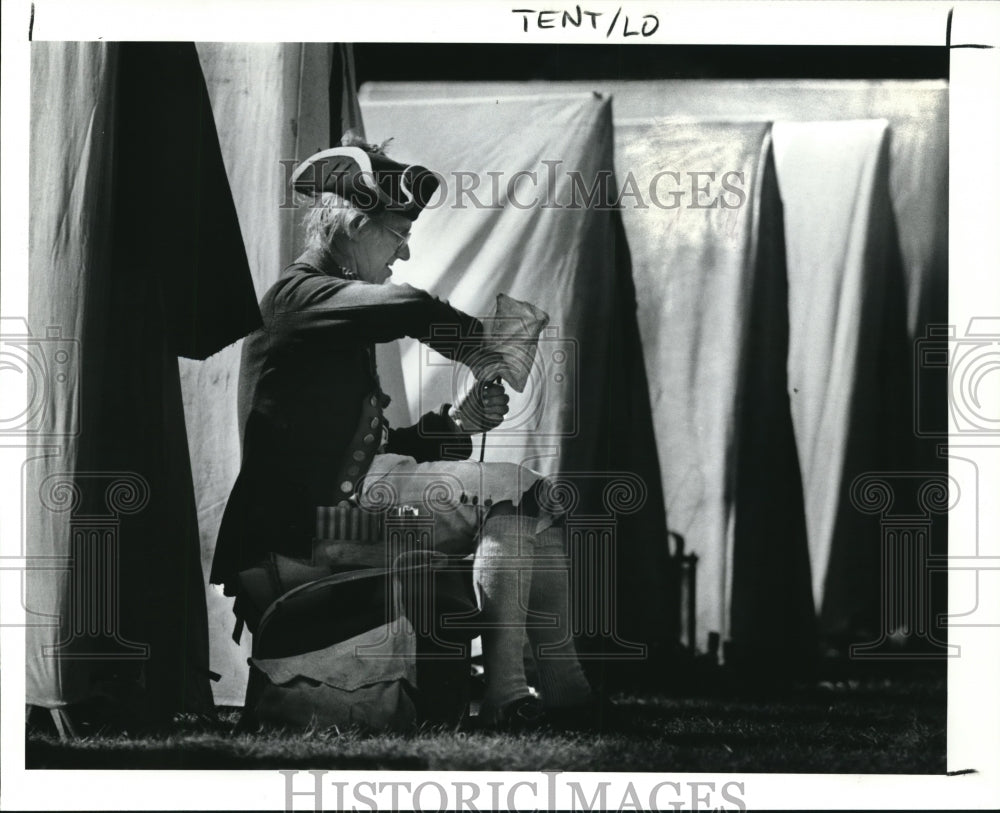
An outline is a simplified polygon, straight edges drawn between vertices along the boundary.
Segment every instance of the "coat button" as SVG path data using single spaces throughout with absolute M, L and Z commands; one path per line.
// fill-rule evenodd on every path
M 362 450 L 357 450 L 353 452 L 352 457 L 355 461 L 360 462 L 365 459 L 365 452 Z
M 378 405 L 378 401 L 377 397 L 373 395 L 370 399 L 369 402 L 372 407 L 377 407 Z
M 478 495 L 473 495 L 472 500 L 472 505 L 477 505 L 478 503 Z
M 366 444 L 371 444 L 375 441 L 374 435 L 370 433 L 364 436 L 363 441 Z
M 345 481 L 340 484 L 340 489 L 343 493 L 348 494 L 353 490 L 353 483 L 350 481 Z
M 460 501 L 463 505 L 464 504 L 466 503 L 468 499 L 467 495 L 463 492 L 460 496 Z
M 370 423 L 370 427 L 373 429 L 378 429 L 380 424 L 378 417 L 372 419 Z
M 493 502 L 492 499 L 488 498 L 483 502 L 484 506 L 488 508 L 492 506 Z

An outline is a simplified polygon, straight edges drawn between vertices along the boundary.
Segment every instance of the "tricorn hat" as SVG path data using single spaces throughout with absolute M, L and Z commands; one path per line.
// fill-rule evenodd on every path
M 301 162 L 292 174 L 291 183 L 294 190 L 302 194 L 317 196 L 323 192 L 335 193 L 363 212 L 370 214 L 385 211 L 393 212 L 414 221 L 438 187 L 439 181 L 434 173 L 422 166 L 401 164 L 378 152 L 369 151 L 357 146 L 342 146 L 318 152 Z

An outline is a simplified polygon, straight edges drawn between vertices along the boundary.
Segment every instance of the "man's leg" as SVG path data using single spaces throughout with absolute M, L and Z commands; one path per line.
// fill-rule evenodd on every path
M 569 566 L 564 547 L 565 529 L 559 525 L 553 525 L 540 532 L 535 540 L 529 609 L 547 617 L 528 623 L 527 631 L 536 665 L 541 696 L 546 708 L 566 708 L 582 706 L 592 702 L 591 690 L 578 659 L 571 629 L 570 579 Z
M 523 653 L 525 638 L 525 623 L 531 588 L 534 538 L 531 534 L 536 520 L 518 515 L 512 504 L 506 501 L 493 507 L 482 526 L 474 564 L 474 578 L 481 612 L 483 651 L 486 682 L 485 705 L 493 712 L 518 699 L 530 695 L 524 670 Z
M 509 503 L 502 503 L 492 510 L 483 525 L 475 562 L 475 576 L 483 623 L 483 649 L 486 674 L 486 704 L 493 711 L 529 694 L 523 663 L 526 626 L 536 664 L 543 703 L 548 708 L 571 708 L 592 702 L 591 690 L 578 660 L 570 626 L 569 575 L 563 542 L 564 532 L 560 526 L 550 526 L 536 536 L 537 516 L 522 515 Z M 529 608 L 541 615 L 534 619 L 527 619 Z

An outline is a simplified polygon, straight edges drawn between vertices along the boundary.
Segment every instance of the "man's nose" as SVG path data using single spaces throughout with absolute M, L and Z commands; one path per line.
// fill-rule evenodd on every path
M 404 243 L 397 251 L 397 256 L 400 260 L 405 261 L 410 258 L 410 252 L 408 244 Z

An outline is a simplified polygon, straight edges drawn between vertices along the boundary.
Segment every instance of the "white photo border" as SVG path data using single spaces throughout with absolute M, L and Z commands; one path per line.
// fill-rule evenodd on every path
M 2 315 L 27 314 L 29 29 L 34 39 L 463 42 L 608 43 L 580 29 L 522 31 L 516 8 L 574 9 L 577 3 L 459 2 L 444 0 L 285 0 L 152 1 L 104 0 L 4 0 L 2 75 Z M 950 79 L 949 322 L 962 331 L 972 317 L 1000 317 L 1000 161 L 1000 6 L 994 4 L 919 2 L 665 2 L 588 0 L 585 8 L 657 15 L 661 26 L 647 42 L 684 44 L 901 45 L 945 46 L 947 18 L 951 10 Z M 612 789 L 630 781 L 641 795 L 659 780 L 741 782 L 748 808 L 979 808 L 1000 806 L 1000 627 L 950 628 L 948 641 L 963 648 L 948 669 L 948 770 L 960 775 L 931 776 L 724 774 L 560 774 L 560 779 L 595 787 L 598 779 L 612 782 Z M 0 652 L 3 660 L 0 717 L 0 807 L 7 809 L 282 809 L 285 803 L 285 779 L 276 771 L 24 771 L 24 629 L 17 568 L 0 566 Z M 25 450 L 0 448 L 0 563 L 16 561 L 21 549 L 20 472 Z M 1000 494 L 1000 468 L 995 461 L 1000 442 L 985 438 L 964 450 L 979 463 L 982 514 L 975 518 L 981 540 L 1000 537 L 992 495 Z M 438 781 L 504 782 L 533 781 L 544 787 L 543 774 L 434 774 Z M 358 772 L 343 776 L 349 781 L 427 781 L 426 772 Z M 3 391 L 4 414 L 15 414 L 26 393 Z M 950 538 L 976 530 L 953 521 Z M 952 573 L 949 597 L 955 603 L 961 584 Z M 312 810 L 312 800 L 296 799 L 296 807 Z M 569 796 L 560 792 L 555 803 L 568 807 Z M 608 799 L 623 798 L 611 789 Z

